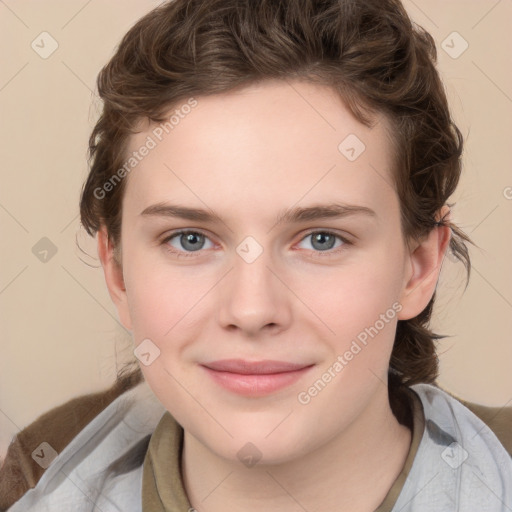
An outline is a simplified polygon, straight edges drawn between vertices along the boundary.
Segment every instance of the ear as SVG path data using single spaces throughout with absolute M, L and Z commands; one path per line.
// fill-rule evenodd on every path
M 407 320 L 415 317 L 423 311 L 433 296 L 438 280 L 442 264 L 451 236 L 451 230 L 449 226 L 436 226 L 420 241 L 415 242 L 407 256 L 407 269 L 400 301 L 402 309 L 398 315 L 398 320 Z M 442 218 L 449 220 L 449 207 L 445 205 L 436 219 L 438 222 Z
M 132 325 L 128 307 L 127 296 L 125 287 L 121 262 L 116 261 L 114 254 L 114 248 L 112 241 L 109 237 L 104 225 L 98 231 L 98 254 L 103 268 L 105 279 L 110 296 L 117 309 L 120 320 L 123 326 L 128 330 L 132 330 Z

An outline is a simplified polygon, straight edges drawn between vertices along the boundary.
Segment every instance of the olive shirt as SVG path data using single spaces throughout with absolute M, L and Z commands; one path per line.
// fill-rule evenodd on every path
M 69 510 L 76 512 L 149 512 L 172 511 L 189 512 L 192 507 L 184 490 L 180 472 L 180 461 L 184 430 L 163 407 L 144 382 L 120 396 L 92 420 L 61 452 L 51 463 L 33 489 L 29 490 L 10 508 L 8 512 L 51 512 Z M 376 512 L 470 511 L 503 512 L 512 510 L 512 460 L 507 450 L 512 451 L 511 419 L 510 411 L 477 406 L 475 412 L 483 414 L 500 437 L 500 441 L 486 424 L 458 400 L 437 387 L 425 384 L 411 386 L 411 401 L 414 420 L 411 447 L 403 469 Z

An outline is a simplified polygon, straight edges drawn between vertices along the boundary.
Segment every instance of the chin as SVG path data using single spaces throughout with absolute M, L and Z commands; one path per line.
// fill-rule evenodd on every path
M 293 436 L 285 429 L 277 429 L 269 435 L 272 429 L 259 430 L 253 426 L 240 430 L 230 430 L 233 437 L 228 440 L 224 437 L 220 439 L 205 439 L 209 449 L 225 459 L 243 464 L 249 468 L 255 465 L 262 466 L 274 466 L 292 461 L 302 456 L 314 447 L 314 441 L 303 438 L 297 431 Z

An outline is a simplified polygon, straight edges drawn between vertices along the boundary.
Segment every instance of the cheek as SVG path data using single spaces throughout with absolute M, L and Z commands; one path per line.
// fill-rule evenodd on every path
M 365 328 L 373 325 L 387 312 L 387 319 L 395 320 L 394 313 L 398 306 L 393 307 L 400 295 L 400 286 L 399 269 L 394 265 L 382 260 L 366 265 L 354 265 L 344 268 L 333 274 L 331 279 L 326 279 L 316 284 L 319 291 L 315 307 L 324 322 L 341 338 L 352 337 Z
M 197 326 L 197 319 L 208 302 L 205 298 L 215 281 L 214 276 L 192 270 L 188 267 L 168 264 L 160 258 L 151 258 L 143 251 L 131 251 L 124 262 L 126 291 L 135 342 L 139 343 L 142 339 L 149 338 L 163 350 L 179 350 L 179 333 L 187 331 L 192 337 Z M 166 343 L 172 339 L 173 343 Z
M 136 342 L 139 336 L 159 339 L 175 322 L 173 316 L 179 314 L 180 304 L 176 299 L 174 302 L 169 303 L 169 298 L 168 287 L 164 285 L 162 280 L 158 281 L 154 280 L 153 276 L 147 276 L 139 275 L 130 279 L 126 286 L 127 292 L 128 306 L 129 308 Z
M 382 263 L 382 257 L 379 265 L 376 259 L 373 265 L 363 265 L 358 270 L 355 266 L 346 272 L 341 272 L 325 287 L 320 300 L 316 305 L 322 319 L 331 331 L 323 341 L 328 348 L 327 356 L 323 363 L 301 390 L 301 395 L 297 397 L 300 404 L 312 404 L 310 411 L 321 411 L 335 403 L 340 404 L 340 410 L 357 411 L 387 379 L 389 360 L 394 341 L 398 316 L 401 306 L 397 299 L 399 295 L 397 267 Z
M 156 268 L 151 275 L 142 276 L 131 279 L 127 287 L 128 306 L 130 311 L 135 338 L 142 336 L 162 340 L 172 336 L 174 329 L 182 330 L 192 316 L 194 309 L 201 295 L 197 286 L 189 280 L 185 286 L 183 279 L 173 278 L 173 276 L 158 274 Z

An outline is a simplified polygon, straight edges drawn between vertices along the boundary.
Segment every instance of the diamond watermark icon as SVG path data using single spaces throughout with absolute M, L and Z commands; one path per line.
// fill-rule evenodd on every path
M 133 353 L 145 366 L 149 366 L 160 355 L 160 350 L 157 345 L 153 343 L 150 339 L 146 338 L 134 349 Z
M 237 457 L 243 464 L 249 468 L 253 467 L 262 457 L 262 453 L 252 442 L 247 442 L 237 453 Z
M 453 442 L 442 452 L 441 456 L 446 463 L 454 469 L 458 468 L 468 457 L 468 452 L 461 446 L 457 442 Z
M 58 455 L 56 451 L 50 444 L 46 442 L 42 442 L 31 454 L 32 458 L 44 469 L 48 468 Z
M 338 145 L 338 149 L 342 155 L 346 157 L 349 161 L 353 162 L 365 151 L 366 147 L 362 140 L 354 134 L 350 134 Z
M 255 261 L 263 252 L 263 248 L 252 236 L 248 236 L 238 245 L 236 251 L 240 256 L 247 263 L 251 263 Z
M 32 41 L 31 46 L 34 51 L 43 59 L 49 58 L 57 49 L 59 45 L 57 41 L 47 32 L 43 31 Z
M 455 31 L 450 34 L 442 41 L 441 46 L 446 53 L 453 59 L 457 59 L 469 48 L 469 43 L 462 37 L 460 33 Z
M 46 237 L 42 237 L 32 248 L 32 252 L 42 263 L 46 263 L 56 254 L 58 249 L 52 241 Z

